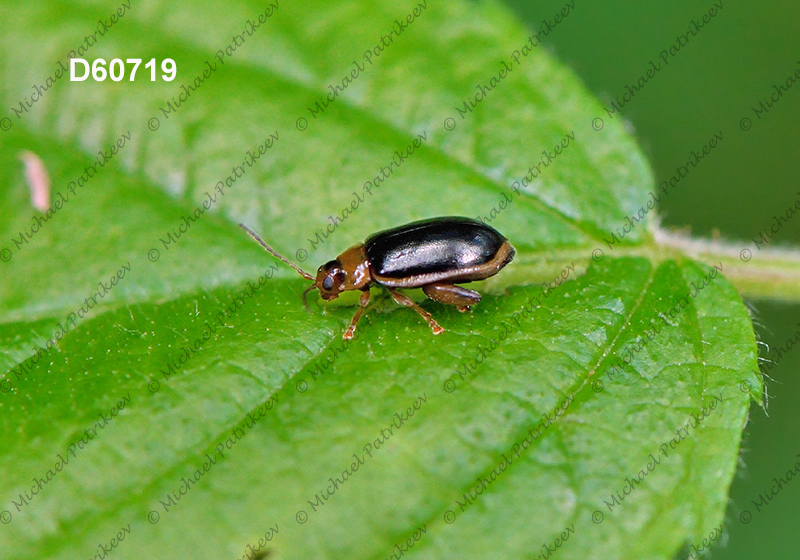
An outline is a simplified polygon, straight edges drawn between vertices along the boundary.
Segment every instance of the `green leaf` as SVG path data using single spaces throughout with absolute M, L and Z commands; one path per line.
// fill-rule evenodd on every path
M 0 361 L 8 372 L 1 383 L 0 546 L 4 559 L 92 557 L 121 532 L 114 557 L 242 557 L 254 546 L 279 558 L 387 558 L 410 538 L 418 558 L 534 557 L 566 533 L 558 554 L 564 558 L 668 558 L 720 527 L 750 400 L 761 395 L 752 325 L 738 294 L 717 270 L 654 246 L 642 223 L 624 238 L 644 256 L 618 259 L 592 252 L 646 202 L 653 182 L 644 157 L 618 121 L 592 130 L 600 105 L 540 44 L 511 64 L 531 35 L 495 3 L 423 2 L 416 18 L 367 64 L 363 58 L 417 3 L 282 4 L 234 51 L 215 59 L 268 5 L 248 1 L 222 7 L 209 3 L 133 4 L 84 57 L 174 58 L 179 70 L 175 82 L 152 81 L 142 66 L 135 82 L 57 82 L 0 136 L 2 180 L 1 246 L 12 258 L 0 264 Z M 519 257 L 496 278 L 479 287 L 485 298 L 468 315 L 425 302 L 447 332 L 435 338 L 416 313 L 377 299 L 349 344 L 340 339 L 353 311 L 354 298 L 305 312 L 299 296 L 307 284 L 249 240 L 235 224 L 243 220 L 283 253 L 314 267 L 381 228 L 435 215 L 485 216 L 513 242 Z M 0 6 L 3 28 L 2 96 L 7 107 L 16 107 L 93 28 L 110 8 L 13 2 Z M 54 198 L 125 133 L 131 140 L 26 242 L 12 242 L 35 221 L 18 152 L 29 149 L 43 160 L 52 179 Z M 316 118 L 309 109 L 355 69 L 354 60 L 366 69 Z M 218 66 L 168 118 L 161 110 L 209 65 Z M 361 190 L 416 139 L 419 147 L 370 192 Z M 272 136 L 278 139 L 239 177 L 233 168 Z M 37 354 L 60 324 L 68 331 L 52 350 Z M 540 160 L 570 134 L 574 139 L 545 167 Z M 619 504 L 606 505 L 637 475 L 641 480 Z M 511 189 L 535 164 L 540 170 L 518 193 Z M 334 215 L 342 220 L 328 236 L 317 237 Z M 125 270 L 108 294 L 98 284 Z M 163 242 L 184 223 L 192 224 L 172 243 Z M 514 70 L 493 83 L 505 60 Z M 477 103 L 478 84 L 493 88 Z M 218 201 L 197 214 L 208 194 Z M 653 454 L 659 464 L 641 476 Z M 469 98 L 474 110 L 458 113 Z

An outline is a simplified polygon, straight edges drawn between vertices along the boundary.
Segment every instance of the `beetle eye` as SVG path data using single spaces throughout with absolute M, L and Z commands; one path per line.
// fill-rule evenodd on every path
M 331 290 L 333 286 L 333 281 L 331 277 L 326 277 L 323 282 L 322 286 L 324 290 Z

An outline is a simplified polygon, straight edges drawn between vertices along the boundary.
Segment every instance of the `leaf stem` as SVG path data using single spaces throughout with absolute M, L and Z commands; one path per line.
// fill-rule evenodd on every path
M 754 299 L 769 299 L 800 303 L 800 250 L 780 247 L 758 247 L 755 243 L 735 242 L 691 238 L 684 235 L 657 229 L 653 238 L 659 246 L 675 249 L 696 260 L 709 264 L 722 262 L 725 277 L 731 282 L 744 297 Z

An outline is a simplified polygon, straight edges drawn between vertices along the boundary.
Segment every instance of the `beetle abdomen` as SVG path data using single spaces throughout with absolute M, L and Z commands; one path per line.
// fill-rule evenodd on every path
M 366 255 L 375 274 L 385 278 L 404 278 L 425 274 L 453 272 L 487 264 L 495 258 L 506 240 L 499 232 L 479 221 L 460 217 L 441 217 L 416 222 L 374 234 L 365 241 Z

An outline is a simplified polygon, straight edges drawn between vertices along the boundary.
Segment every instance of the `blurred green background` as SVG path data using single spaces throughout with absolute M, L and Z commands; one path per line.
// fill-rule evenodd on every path
M 796 84 L 759 120 L 751 109 L 798 68 L 800 57 L 800 3 L 785 0 L 765 3 L 731 3 L 725 0 L 720 11 L 622 110 L 652 164 L 657 182 L 667 179 L 687 159 L 689 151 L 705 144 L 712 134 L 721 130 L 724 139 L 714 154 L 686 178 L 671 197 L 661 200 L 660 211 L 663 227 L 690 227 L 694 236 L 711 237 L 718 233 L 727 240 L 751 240 L 798 199 L 797 161 L 800 154 L 800 82 Z M 800 350 L 796 347 L 769 371 L 768 389 L 770 397 L 767 411 L 752 406 L 741 454 L 742 464 L 733 484 L 728 512 L 727 540 L 711 552 L 714 560 L 764 559 L 800 559 L 800 480 L 790 483 L 759 513 L 750 502 L 793 467 L 800 449 Z M 636 3 L 615 0 L 599 3 L 577 3 L 567 18 L 542 43 L 571 67 L 607 106 L 647 70 L 648 63 L 675 42 L 678 34 L 686 34 L 692 19 L 699 21 L 715 2 Z M 784 346 L 800 327 L 800 305 L 751 300 L 758 335 L 769 347 Z M 533 3 L 522 0 L 506 0 L 532 31 L 540 31 L 543 18 L 551 19 L 566 3 L 551 0 Z M 771 244 L 800 246 L 800 216 L 777 232 Z M 738 518 L 744 509 L 752 510 L 753 520 L 745 526 Z M 751 130 L 743 131 L 739 122 L 747 116 L 753 121 Z

